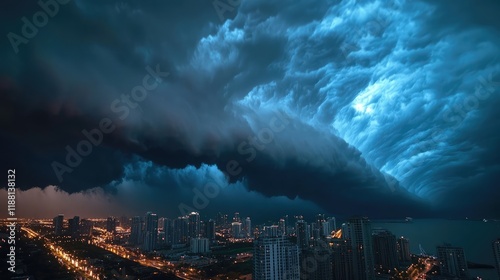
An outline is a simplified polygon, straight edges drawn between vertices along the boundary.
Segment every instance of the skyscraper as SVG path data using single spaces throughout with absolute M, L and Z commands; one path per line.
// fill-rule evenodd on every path
M 318 214 L 316 218 L 316 221 L 315 225 L 316 225 L 314 234 L 313 235 L 315 239 L 319 238 L 319 236 L 324 236 L 323 233 L 324 233 L 323 226 L 325 221 L 325 215 L 323 214 Z M 317 229 L 317 234 L 316 232 Z
M 233 222 L 241 222 L 239 214 L 239 212 L 236 212 L 234 213 Z
M 397 243 L 396 238 L 391 232 L 384 230 L 375 232 L 372 236 L 373 240 L 373 249 L 374 259 L 376 270 L 388 273 L 398 267 Z
M 245 226 L 246 236 L 249 238 L 253 238 L 253 230 L 251 221 L 250 217 L 247 217 L 245 221 Z
M 312 247 L 301 251 L 300 258 L 300 269 L 301 279 L 314 280 L 333 280 L 332 267 L 332 261 L 330 251 L 327 243 L 323 241 L 320 245 L 315 241 Z
M 354 276 L 354 272 L 351 246 L 347 239 L 334 238 L 332 241 L 332 261 L 333 279 L 338 280 L 355 280 Z
M 287 215 L 286 214 L 283 218 L 285 222 L 285 230 L 284 234 L 287 235 L 291 234 L 290 233 L 290 229 L 289 216 Z
M 253 280 L 273 280 L 277 279 L 284 280 L 300 280 L 299 254 L 299 250 L 297 246 L 292 243 L 284 236 L 278 237 L 259 237 L 254 243 L 254 250 L 253 254 L 254 260 Z
M 264 232 L 264 236 L 269 237 L 274 237 L 281 236 L 279 229 L 279 226 L 275 225 L 271 225 L 273 226 L 264 226 L 263 230 Z
M 318 223 L 314 222 L 310 224 L 308 230 L 309 228 L 309 236 L 313 238 L 310 239 L 319 239 L 320 237 L 320 227 L 316 224 Z
M 444 245 L 436 247 L 437 255 L 438 259 L 440 263 L 440 267 L 441 275 L 452 277 L 456 277 L 459 279 L 468 279 L 469 275 L 468 271 L 467 262 L 463 249 L 459 247 L 454 247 L 449 244 L 444 244 Z
M 411 262 L 410 246 L 409 242 L 410 241 L 402 236 L 397 241 L 398 260 L 400 264 L 403 264 Z
M 337 230 L 336 222 L 336 218 L 334 217 L 330 217 L 326 220 L 329 222 L 331 231 Z
M 279 230 L 278 234 L 281 235 L 286 235 L 286 228 L 285 219 L 280 219 L 279 222 L 278 227 L 279 227 L 278 231 Z
M 354 279 L 365 280 L 371 280 L 375 279 L 372 245 L 371 226 L 370 221 L 365 217 L 354 217 L 348 220 L 346 238 L 347 239 L 352 251 L 353 271 Z
M 188 234 L 189 238 L 198 238 L 201 232 L 200 227 L 200 216 L 198 212 L 192 212 L 189 214 L 188 223 L 189 223 L 188 228 Z
M 153 251 L 156 247 L 157 243 L 158 231 L 158 219 L 157 215 L 151 212 L 147 212 L 145 217 L 144 234 L 144 238 L 143 249 L 146 251 Z
M 298 220 L 296 223 L 296 228 L 297 244 L 300 249 L 304 249 L 308 247 L 309 243 L 309 236 L 307 228 L 307 223 L 303 220 Z
M 493 251 L 495 262 L 495 264 L 499 278 L 500 280 L 500 238 L 492 242 L 493 247 Z
M 173 221 L 173 232 L 172 237 L 173 235 L 173 244 L 187 244 L 188 240 L 188 217 L 186 216 L 182 216 L 184 217 L 179 217 Z
M 80 235 L 80 220 L 79 216 L 74 216 L 74 218 L 68 220 L 69 232 L 70 236 L 73 238 L 78 238 Z
M 63 230 L 64 216 L 63 214 L 59 214 L 59 215 L 53 218 L 54 234 L 57 236 L 59 236 L 63 234 Z
M 160 231 L 164 231 L 164 229 L 165 219 L 167 218 L 161 217 L 158 220 L 158 230 Z
M 222 228 L 227 226 L 228 220 L 228 215 L 223 213 L 219 212 L 216 217 L 216 223 L 217 227 L 221 227 Z
M 214 241 L 216 238 L 216 225 L 215 220 L 211 219 L 206 223 L 206 237 L 207 237 L 209 241 Z
M 172 226 L 172 222 L 170 219 L 166 218 L 160 218 L 158 222 L 159 238 L 158 242 L 162 244 L 172 244 L 172 230 L 173 232 Z
M 142 230 L 142 222 L 141 217 L 137 216 L 136 216 L 132 218 L 131 232 L 129 242 L 133 245 L 138 245 L 142 244 L 142 235 L 143 237 Z
M 232 222 L 231 227 L 231 233 L 233 238 L 240 238 L 241 236 L 241 225 L 243 225 L 239 222 Z

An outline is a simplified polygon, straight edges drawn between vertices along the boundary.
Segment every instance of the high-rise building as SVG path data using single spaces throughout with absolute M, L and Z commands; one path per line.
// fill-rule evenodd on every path
M 79 238 L 80 234 L 80 220 L 79 216 L 74 216 L 74 218 L 68 220 L 69 232 L 70 236 L 73 238 Z
M 325 221 L 326 222 L 324 214 L 318 214 L 316 218 L 315 229 L 313 236 L 316 239 L 320 237 L 321 236 L 323 236 L 324 231 L 323 226 Z
M 216 223 L 217 227 L 223 228 L 227 226 L 228 224 L 228 215 L 223 213 L 219 212 L 216 217 Z
M 253 253 L 254 261 L 253 280 L 272 280 L 276 279 L 285 280 L 300 280 L 299 254 L 299 250 L 297 246 L 289 241 L 286 237 L 282 236 L 278 237 L 259 237 L 254 243 L 254 249 Z
M 253 238 L 253 230 L 251 221 L 250 217 L 247 217 L 245 221 L 245 230 L 247 238 Z
M 172 244 L 187 244 L 188 242 L 188 217 L 186 216 L 182 216 L 184 217 L 179 217 L 173 221 L 173 233 L 172 235 L 173 239 Z
M 54 234 L 57 236 L 59 236 L 63 234 L 63 230 L 64 216 L 63 214 L 59 214 L 59 215 L 53 218 Z
M 211 219 L 206 223 L 206 237 L 207 237 L 209 241 L 214 241 L 216 238 L 216 225 L 215 220 Z
M 241 236 L 241 232 L 242 224 L 239 222 L 232 222 L 231 227 L 231 234 L 233 238 L 240 238 Z
M 145 251 L 151 251 L 155 250 L 157 245 L 158 231 L 158 219 L 157 215 L 151 212 L 147 212 L 145 217 L 144 234 L 144 240 L 143 247 Z
M 162 248 L 163 245 L 167 244 L 167 240 L 166 235 L 164 231 L 158 231 L 157 243 L 157 245 L 158 243 L 157 248 Z
M 138 245 L 142 244 L 143 230 L 143 223 L 141 217 L 137 216 L 136 216 L 132 218 L 131 231 L 129 242 L 130 244 L 134 245 Z
M 199 238 L 191 238 L 190 243 L 190 251 L 193 253 L 201 254 L 210 252 L 209 251 L 209 242 L 208 238 L 201 238 L 197 237 Z
M 280 236 L 279 226 L 275 225 L 271 225 L 273 226 L 264 226 L 263 231 L 264 235 L 262 236 L 269 237 L 275 237 Z
M 198 212 L 191 212 L 188 217 L 188 234 L 189 238 L 195 238 L 199 237 L 201 233 L 200 222 L 200 216 Z
M 330 236 L 333 229 L 333 227 L 331 226 L 329 221 L 327 220 L 322 223 L 322 229 L 321 236 L 325 237 Z
M 332 280 L 332 261 L 330 252 L 328 244 L 324 243 L 322 245 L 316 244 L 319 242 L 312 242 L 315 243 L 312 247 L 301 251 L 300 258 L 300 271 L 301 279 L 308 280 Z
M 161 217 L 158 220 L 158 230 L 160 231 L 164 231 L 164 229 L 165 219 L 167 218 Z
M 158 221 L 158 228 L 159 232 L 158 241 L 159 244 L 172 244 L 172 233 L 173 231 L 172 226 L 172 222 L 170 219 L 166 218 L 160 218 Z M 162 225 L 161 227 L 159 226 Z
M 398 263 L 397 244 L 396 237 L 390 232 L 386 230 L 377 231 L 372 235 L 373 243 L 373 247 L 374 261 L 376 270 L 382 272 L 389 273 L 398 267 Z
M 399 238 L 398 237 L 397 244 L 398 260 L 400 264 L 406 264 L 410 262 L 411 262 L 410 246 L 409 241 L 409 240 L 405 238 L 403 236 Z
M 356 280 L 354 277 L 353 256 L 351 246 L 347 239 L 334 238 L 332 241 L 332 261 L 333 279 L 338 280 Z
M 495 264 L 499 278 L 500 280 L 500 238 L 492 242 L 493 247 L 493 251 L 495 262 Z
M 328 217 L 322 224 L 322 231 L 321 235 L 324 236 L 330 236 L 335 229 L 336 231 L 336 222 L 335 217 Z
M 335 231 L 337 230 L 336 219 L 335 217 L 330 217 L 328 218 L 327 219 L 327 220 L 329 223 L 331 231 L 330 232 L 335 230 Z
M 286 228 L 285 219 L 280 219 L 278 225 L 278 235 L 286 235 Z
M 346 238 L 351 247 L 353 264 L 353 274 L 355 279 L 364 280 L 371 280 L 375 279 L 372 241 L 370 221 L 365 217 L 353 217 L 348 220 L 348 224 L 346 225 L 347 231 Z
M 449 277 L 455 277 L 455 279 L 468 279 L 469 275 L 468 271 L 467 262 L 463 248 L 458 247 L 454 247 L 449 244 L 444 244 L 444 245 L 436 247 L 437 255 L 440 265 L 440 271 L 441 275 Z
M 285 222 L 285 230 L 284 234 L 287 235 L 291 234 L 290 233 L 290 229 L 289 216 L 287 215 L 286 214 L 283 218 Z
M 207 229 L 207 226 L 206 221 L 200 220 L 199 227 L 200 228 L 198 237 L 205 237 L 206 239 L 207 231 L 206 233 Z
M 106 223 L 106 228 L 107 232 L 114 233 L 116 232 L 117 219 L 114 217 L 108 217 Z
M 303 220 L 298 220 L 296 223 L 296 230 L 297 244 L 300 249 L 306 249 L 309 245 L 309 237 L 307 223 Z
M 311 238 L 312 239 L 319 239 L 320 237 L 320 228 L 316 222 L 312 222 L 309 226 L 308 228 L 309 230 L 309 235 Z

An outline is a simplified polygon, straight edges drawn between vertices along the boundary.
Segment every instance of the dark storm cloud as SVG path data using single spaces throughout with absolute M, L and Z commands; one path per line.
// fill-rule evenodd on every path
M 493 188 L 499 164 L 492 152 L 498 151 L 498 116 L 498 91 L 490 92 L 498 79 L 498 22 L 452 9 L 454 15 L 466 22 L 445 20 L 446 3 L 391 1 L 299 1 L 286 4 L 269 1 L 243 1 L 231 17 L 222 23 L 210 1 L 94 2 L 75 1 L 60 7 L 60 12 L 15 54 L 8 40 L 1 41 L 2 61 L 8 62 L 0 67 L 2 153 L 12 160 L 2 162 L 2 167 L 16 166 L 30 176 L 20 177 L 20 185 L 25 188 L 58 184 L 63 190 L 73 191 L 125 182 L 156 188 L 167 188 L 175 197 L 188 182 L 173 180 L 184 168 L 199 168 L 205 164 L 214 164 L 222 171 L 228 172 L 227 164 L 237 162 L 241 172 L 226 179 L 266 196 L 282 196 L 312 201 L 327 211 L 376 215 L 428 215 L 426 204 L 449 211 L 481 205 L 474 213 L 491 213 L 499 208 L 486 198 L 496 194 Z M 52 161 L 65 162 L 67 144 L 73 147 L 84 138 L 80 130 L 97 128 L 102 118 L 110 118 L 116 127 L 73 172 L 64 174 L 64 181 L 59 183 L 51 166 Z M 109 106 L 143 82 L 147 66 L 157 66 L 171 74 L 125 117 Z M 16 17 L 8 16 L 0 32 L 20 32 L 20 17 L 33 15 L 38 7 L 26 8 L 7 2 Z M 255 155 L 249 153 L 251 137 L 260 137 L 277 115 L 284 116 L 284 130 L 273 132 L 270 144 L 254 144 Z M 465 112 L 456 113 L 453 106 L 461 104 L 481 85 L 490 95 Z M 490 196 L 475 195 L 464 201 L 461 195 L 473 192 Z M 164 166 L 170 168 L 166 174 L 157 174 Z M 195 171 L 192 175 L 202 181 L 203 176 Z M 385 173 L 389 173 L 402 183 L 391 180 Z M 144 162 L 151 162 L 151 167 L 144 169 Z M 472 9 L 479 15 L 484 8 Z

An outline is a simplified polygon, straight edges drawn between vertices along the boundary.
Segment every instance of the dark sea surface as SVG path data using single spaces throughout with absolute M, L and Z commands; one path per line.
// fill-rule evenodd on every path
M 426 253 L 430 255 L 436 255 L 436 246 L 445 242 L 464 249 L 465 254 L 468 261 L 476 263 L 494 265 L 494 261 L 492 245 L 493 240 L 500 238 L 500 221 L 488 221 L 488 222 L 473 220 L 442 220 L 426 219 L 418 220 L 414 219 L 412 223 L 382 221 L 372 220 L 372 227 L 388 229 L 398 237 L 403 236 L 410 240 L 411 253 L 420 254 L 419 244 L 421 244 Z M 498 280 L 499 278 L 495 269 L 469 269 L 471 276 L 480 276 L 484 279 Z

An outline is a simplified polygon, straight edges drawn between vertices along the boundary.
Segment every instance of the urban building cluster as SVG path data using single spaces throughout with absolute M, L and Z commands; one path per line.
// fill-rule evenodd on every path
M 390 231 L 373 227 L 369 219 L 365 217 L 352 217 L 338 225 L 335 217 L 326 217 L 322 214 L 317 215 L 314 221 L 308 222 L 301 216 L 290 217 L 285 215 L 275 223 L 253 225 L 250 217 L 241 218 L 239 213 L 235 213 L 231 218 L 226 214 L 218 213 L 214 219 L 202 220 L 196 211 L 174 219 L 159 217 L 155 213 L 149 212 L 144 215 L 127 218 L 108 217 L 105 221 L 96 222 L 88 219 L 81 219 L 77 216 L 67 220 L 65 225 L 63 215 L 56 216 L 53 220 L 54 235 L 66 235 L 75 238 L 92 235 L 95 224 L 99 222 L 112 242 L 130 247 L 145 253 L 153 252 L 167 248 L 187 251 L 191 254 L 209 254 L 212 248 L 228 243 L 249 242 L 253 243 L 253 250 L 251 254 L 253 266 L 252 280 L 275 279 L 316 279 L 327 280 L 339 279 L 343 280 L 356 279 L 407 279 L 412 275 L 419 275 L 420 279 L 470 279 L 467 260 L 463 249 L 449 244 L 437 245 L 435 256 L 427 255 L 423 250 L 417 254 L 410 253 L 410 240 L 404 237 L 397 237 Z M 492 243 L 498 273 L 500 278 L 500 239 Z

